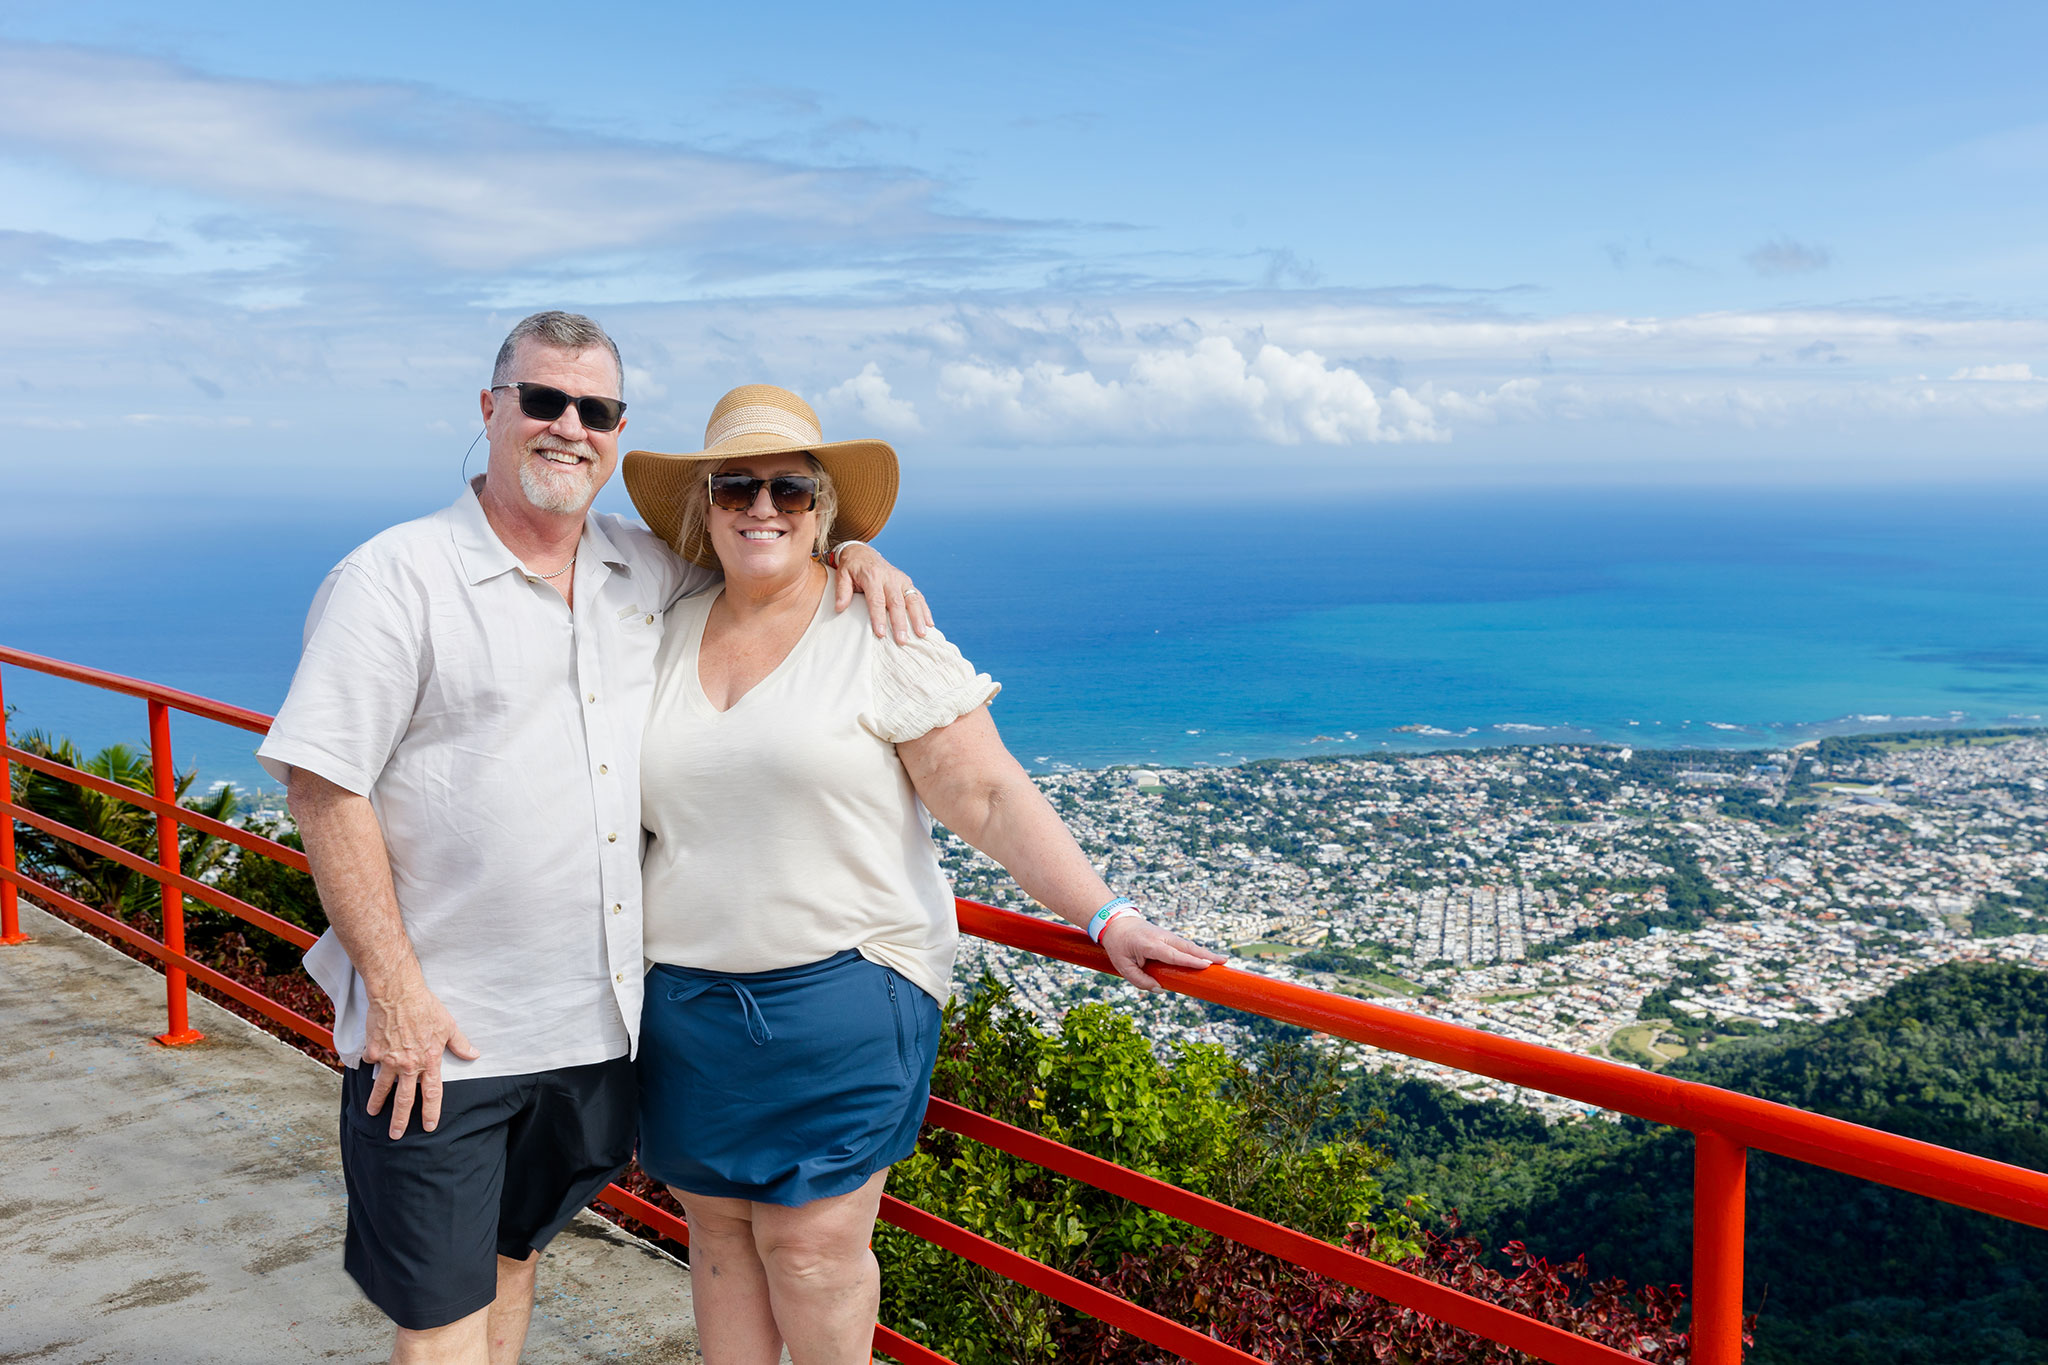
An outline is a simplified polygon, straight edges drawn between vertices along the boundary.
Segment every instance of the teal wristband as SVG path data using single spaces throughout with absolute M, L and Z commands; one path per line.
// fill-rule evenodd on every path
M 1099 943 L 1101 934 L 1118 910 L 1132 908 L 1132 902 L 1126 897 L 1116 896 L 1099 909 L 1087 924 L 1086 931 L 1093 942 Z

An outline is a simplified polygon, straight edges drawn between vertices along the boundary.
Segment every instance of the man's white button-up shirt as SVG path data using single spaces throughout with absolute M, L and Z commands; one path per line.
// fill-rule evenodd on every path
M 387 530 L 353 552 L 329 574 L 312 604 L 300 666 L 259 758 L 280 781 L 301 767 L 370 800 L 384 835 L 403 922 L 429 986 L 481 1054 L 474 1062 L 443 1055 L 447 1079 L 526 1074 L 627 1056 L 637 1039 L 642 989 L 639 838 L 639 773 L 640 745 L 665 607 L 711 580 L 638 525 L 607 514 L 589 514 L 577 553 L 572 609 L 550 584 L 529 573 L 492 531 L 474 492 L 466 490 L 448 510 Z M 348 1066 L 360 1061 L 368 998 L 332 931 L 308 954 L 307 967 L 336 1003 L 336 1046 Z

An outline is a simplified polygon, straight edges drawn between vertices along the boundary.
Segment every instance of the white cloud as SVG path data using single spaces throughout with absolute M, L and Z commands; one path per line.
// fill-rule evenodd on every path
M 123 415 L 122 420 L 131 425 L 144 427 L 175 426 L 198 429 L 235 429 L 253 427 L 254 419 L 245 415 L 131 413 Z
M 660 402 L 668 397 L 669 387 L 653 369 L 627 361 L 623 367 L 624 387 L 633 402 L 643 405 Z
M 1432 384 L 1425 383 L 1417 390 L 1417 398 L 1449 417 L 1489 422 L 1514 419 L 1534 419 L 1544 414 L 1539 401 L 1544 396 L 1542 380 L 1527 376 L 1504 381 L 1491 390 L 1481 389 L 1468 394 L 1452 389 L 1437 390 Z
M 2037 378 L 2028 363 L 2009 363 L 2005 364 L 1971 366 L 1959 369 L 1950 376 L 1952 380 L 1996 382 L 2035 382 Z
M 938 182 L 908 171 L 816 168 L 551 128 L 517 111 L 403 86 L 219 79 L 166 63 L 67 48 L 0 47 L 0 313 L 14 323 L 0 353 L 21 417 L 43 429 L 153 431 L 153 449 L 310 411 L 345 383 L 415 429 L 448 419 L 466 433 L 477 385 L 502 332 L 530 306 L 581 306 L 611 325 L 624 347 L 638 440 L 692 439 L 709 400 L 738 379 L 768 378 L 815 396 L 834 434 L 924 435 L 946 450 L 1007 442 L 1196 444 L 1217 447 L 1427 445 L 1412 464 L 1437 470 L 1466 447 L 1526 453 L 1642 445 L 1642 434 L 1687 431 L 1735 451 L 1751 430 L 1888 443 L 1967 444 L 1974 430 L 2002 439 L 2048 409 L 2048 383 L 2026 363 L 1980 363 L 1984 357 L 2048 354 L 2048 318 L 1895 304 L 1641 314 L 1533 311 L 1540 295 L 1315 288 L 1296 270 L 1287 290 L 1163 282 L 1136 270 L 1062 273 L 1050 238 L 1011 224 L 948 215 Z M 1758 270 L 1809 272 L 1829 263 L 1826 248 L 1779 238 L 1750 254 Z M 34 191 L 61 179 L 72 188 L 53 200 Z M 1058 240 L 1085 255 L 1079 231 Z
M 605 138 L 542 125 L 504 108 L 390 83 L 296 84 L 212 76 L 160 61 L 74 48 L 0 43 L 0 135 L 13 153 L 53 155 L 70 168 L 180 196 L 199 196 L 238 210 L 284 215 L 315 236 L 337 230 L 374 246 L 472 272 L 601 253 L 683 246 L 716 250 L 726 271 L 765 253 L 830 246 L 851 253 L 1002 232 L 1000 223 L 945 215 L 934 204 L 938 186 L 929 178 L 897 170 L 824 168 L 713 154 L 676 144 Z
M 1099 378 L 1092 367 L 1075 369 L 1047 360 L 1008 366 L 972 359 L 943 364 L 939 372 L 939 394 L 957 410 L 1012 437 L 1066 441 L 1095 441 L 1173 439 L 1209 442 L 1256 441 L 1289 446 L 1306 442 L 1337 445 L 1446 439 L 1428 407 L 1401 388 L 1392 388 L 1383 401 L 1356 370 L 1332 365 L 1313 350 L 1289 351 L 1268 341 L 1248 355 L 1226 336 L 1209 334 L 1188 348 L 1146 348 L 1129 357 L 1121 377 Z
M 819 404 L 829 413 L 843 413 L 851 421 L 868 424 L 888 434 L 922 432 L 924 427 L 914 403 L 893 395 L 890 385 L 875 362 L 867 362 L 858 374 L 833 387 L 821 396 Z M 832 439 L 848 439 L 844 433 L 834 435 Z
M 1572 448 L 1646 425 L 1700 432 L 1766 429 L 1833 437 L 1857 429 L 1895 445 L 1912 422 L 1948 422 L 1954 440 L 1970 441 L 1974 423 L 2039 418 L 2048 386 L 2026 363 L 1980 364 L 1984 356 L 2048 354 L 2048 319 L 1839 308 L 1628 316 L 1592 312 L 1543 316 L 1361 301 L 1338 290 L 1270 295 L 1150 291 L 1055 302 L 994 296 L 640 302 L 595 310 L 625 349 L 636 441 L 693 440 L 709 401 L 734 382 L 765 378 L 816 398 L 833 431 L 926 436 L 949 449 L 1022 441 L 1357 447 L 1513 442 L 1521 451 Z M 343 295 L 326 285 L 303 308 L 248 311 L 232 307 L 232 292 L 143 287 L 103 274 L 38 274 L 0 275 L 0 313 L 15 321 L 0 367 L 14 378 L 22 417 L 118 422 L 127 411 L 220 418 L 204 379 L 237 411 L 266 419 L 327 402 L 337 383 L 379 394 L 376 406 L 409 422 L 468 421 L 489 355 L 521 310 L 488 311 L 371 285 Z M 1838 364 L 1755 365 L 1760 350 L 1788 357 L 1823 340 L 1849 358 Z

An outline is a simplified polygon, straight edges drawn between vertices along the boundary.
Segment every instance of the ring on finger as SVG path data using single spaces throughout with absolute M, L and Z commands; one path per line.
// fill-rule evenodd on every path
M 909 588 L 904 591 L 903 596 L 906 600 L 916 597 L 921 597 L 924 595 L 920 590 L 913 588 Z

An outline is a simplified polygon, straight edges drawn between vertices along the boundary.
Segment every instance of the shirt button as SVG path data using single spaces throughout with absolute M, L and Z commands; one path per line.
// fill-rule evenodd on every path
M 645 616 L 644 621 L 647 624 L 654 624 L 655 618 L 653 615 L 650 614 Z
M 618 838 L 617 832 L 607 833 L 607 843 L 616 843 Z
M 611 912 L 615 915 L 622 913 L 622 904 L 615 903 L 611 908 Z
M 601 776 L 608 773 L 608 765 L 600 764 L 598 770 Z
M 623 983 L 624 979 L 624 973 L 615 973 L 615 981 Z
M 586 701 L 593 703 L 597 700 L 596 694 L 593 692 L 586 694 Z

